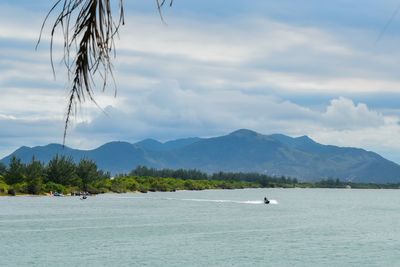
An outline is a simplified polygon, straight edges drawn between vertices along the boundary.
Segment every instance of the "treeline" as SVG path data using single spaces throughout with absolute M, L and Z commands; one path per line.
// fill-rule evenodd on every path
M 98 169 L 96 163 L 91 160 L 83 159 L 76 164 L 71 157 L 60 156 L 56 155 L 47 165 L 33 158 L 29 164 L 25 164 L 18 158 L 12 157 L 8 167 L 0 163 L 0 193 L 7 193 L 13 195 L 17 193 L 34 194 L 41 194 L 47 192 L 55 192 L 66 193 L 74 191 L 88 191 L 91 184 L 97 181 L 110 179 L 110 174 Z
M 198 170 L 186 169 L 179 169 L 175 170 L 169 169 L 160 169 L 150 168 L 143 166 L 138 166 L 137 168 L 130 172 L 130 176 L 140 176 L 163 177 L 169 177 L 182 179 L 203 180 L 212 180 L 233 181 L 237 181 L 254 182 L 260 184 L 261 187 L 292 187 L 299 183 L 297 179 L 282 176 L 280 177 L 274 177 L 263 174 L 255 173 L 246 173 L 240 172 L 236 173 L 230 172 L 220 172 L 212 174 L 208 174 L 204 172 Z
M 44 164 L 34 158 L 27 165 L 18 158 L 12 157 L 8 166 L 0 163 L 0 194 L 42 194 L 53 192 L 68 194 L 74 192 L 88 192 L 93 194 L 111 192 L 119 193 L 140 191 L 144 193 L 150 191 L 200 190 L 211 189 L 268 188 L 278 187 L 283 188 L 292 188 L 296 187 L 311 188 L 400 188 L 400 184 L 385 184 L 387 185 L 342 182 L 338 179 L 329 179 L 314 183 L 306 182 L 300 182 L 296 179 L 285 177 L 274 177 L 257 173 L 239 173 L 221 172 L 209 174 L 197 170 L 173 169 L 158 169 L 139 166 L 128 174 L 111 177 L 110 173 L 100 170 L 94 161 L 87 159 L 83 159 L 76 164 L 71 157 L 60 156 L 56 155 L 48 164 Z
M 341 181 L 338 179 L 334 179 L 330 178 L 332 179 L 325 179 L 315 183 L 309 184 L 308 188 L 309 187 L 320 188 L 343 188 L 362 189 L 400 189 L 400 184 L 398 183 L 385 184 L 367 183 L 358 183 Z
M 0 194 L 7 194 L 11 195 L 20 194 L 31 194 L 35 195 L 56 192 L 65 194 L 69 194 L 73 192 L 88 192 L 93 194 L 111 192 L 115 192 L 120 193 L 138 191 L 142 192 L 155 191 L 194 190 L 217 189 L 226 189 L 255 188 L 260 187 L 260 183 L 248 181 L 242 181 L 235 179 L 210 179 L 207 174 L 194 170 L 162 170 L 158 171 L 144 167 L 139 167 L 134 170 L 128 175 L 120 175 L 116 177 L 111 177 L 109 173 L 99 170 L 95 162 L 87 159 L 83 159 L 77 163 L 70 157 L 56 155 L 48 164 L 44 164 L 34 158 L 27 165 L 18 158 L 12 156 L 9 166 L 0 163 Z

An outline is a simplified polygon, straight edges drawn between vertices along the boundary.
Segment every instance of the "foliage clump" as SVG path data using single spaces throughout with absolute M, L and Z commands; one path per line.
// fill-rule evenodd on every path
M 360 184 L 341 181 L 337 179 L 328 179 L 313 183 L 309 182 L 300 182 L 296 179 L 285 177 L 272 177 L 264 174 L 252 173 L 231 173 L 221 172 L 209 174 L 197 170 L 173 169 L 157 169 L 139 166 L 128 174 L 120 175 L 113 177 L 108 173 L 98 169 L 97 165 L 94 161 L 87 159 L 82 159 L 77 163 L 70 157 L 57 155 L 46 165 L 33 158 L 29 163 L 23 163 L 18 157 L 12 157 L 9 166 L 6 166 L 0 177 L 0 195 L 30 194 L 37 195 L 55 192 L 66 194 L 77 192 L 87 192 L 94 194 L 112 192 L 116 193 L 139 192 L 145 193 L 150 192 L 172 192 L 178 190 L 238 189 L 249 188 L 289 188 L 300 187 L 323 188 L 400 188 L 399 184 L 380 185 L 376 184 Z

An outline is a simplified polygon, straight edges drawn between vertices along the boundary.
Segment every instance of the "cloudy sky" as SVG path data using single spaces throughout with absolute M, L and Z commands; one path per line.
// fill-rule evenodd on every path
M 126 23 L 117 42 L 117 57 L 114 62 L 118 89 L 116 98 L 112 87 L 105 92 L 96 91 L 97 101 L 105 112 L 90 104 L 83 104 L 72 124 L 66 141 L 67 145 L 76 148 L 90 149 L 109 141 L 118 140 L 133 142 L 146 138 L 154 138 L 162 141 L 192 136 L 208 137 L 226 134 L 240 128 L 248 128 L 265 134 L 282 133 L 292 136 L 307 135 L 323 144 L 360 147 L 377 152 L 400 164 L 400 14 L 396 13 L 400 3 L 396 0 L 356 0 L 352 1 L 288 0 L 273 1 L 265 0 L 196 0 L 175 1 L 173 6 L 164 10 L 165 24 L 161 22 L 153 1 L 126 0 Z M 68 81 L 61 61 L 59 45 L 55 49 L 56 79 L 54 79 L 49 61 L 48 26 L 41 46 L 35 52 L 35 46 L 43 19 L 55 0 L 2 0 L 0 7 L 0 158 L 22 145 L 31 146 L 62 142 Z

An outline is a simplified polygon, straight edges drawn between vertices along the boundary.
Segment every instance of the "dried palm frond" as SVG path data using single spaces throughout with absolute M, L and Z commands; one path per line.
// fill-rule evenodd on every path
M 98 77 L 103 81 L 102 90 L 106 89 L 110 76 L 113 81 L 112 65 L 111 61 L 113 54 L 115 57 L 115 48 L 114 39 L 118 34 L 121 25 L 124 25 L 124 5 L 123 0 L 57 0 L 46 16 L 42 26 L 38 43 L 39 45 L 44 27 L 50 15 L 60 9 L 57 15 L 51 30 L 50 53 L 51 64 L 54 74 L 53 55 L 53 43 L 57 28 L 61 28 L 63 35 L 63 42 L 64 54 L 63 61 L 67 68 L 70 85 L 64 132 L 63 143 L 65 142 L 68 126 L 70 121 L 71 115 L 76 114 L 78 103 L 84 102 L 87 98 L 97 104 L 94 98 L 95 79 Z M 161 9 L 167 0 L 156 0 L 158 10 L 162 19 Z M 112 3 L 117 7 L 117 20 L 114 19 L 114 11 Z M 173 0 L 169 3 L 172 5 Z

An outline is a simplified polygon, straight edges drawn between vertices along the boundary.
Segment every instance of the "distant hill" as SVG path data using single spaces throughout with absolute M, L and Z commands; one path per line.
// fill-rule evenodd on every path
M 147 139 L 134 144 L 123 142 L 111 142 L 92 150 L 79 150 L 52 144 L 30 148 L 22 147 L 0 161 L 7 164 L 11 156 L 15 155 L 27 163 L 34 157 L 46 163 L 56 154 L 71 156 L 74 160 L 78 161 L 82 158 L 88 158 L 96 161 L 99 167 L 112 173 L 126 173 L 140 165 L 158 168 L 194 168 L 208 172 L 228 171 L 239 172 L 257 172 L 272 175 L 283 175 L 297 178 L 304 181 L 314 181 L 326 178 L 336 178 L 356 182 L 393 183 L 400 183 L 400 165 L 385 159 L 376 153 L 356 148 L 340 147 L 320 144 L 305 136 L 293 138 L 282 134 L 263 135 L 250 130 L 242 129 L 227 135 L 213 138 L 192 138 L 180 139 L 163 143 L 153 139 Z

